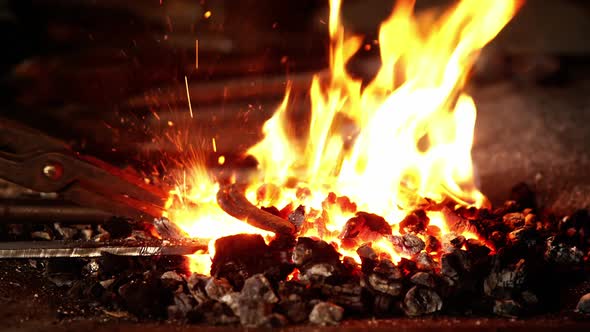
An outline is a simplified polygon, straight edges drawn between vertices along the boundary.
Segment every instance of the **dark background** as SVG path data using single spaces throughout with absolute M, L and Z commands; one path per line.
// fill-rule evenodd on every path
M 293 80 L 301 96 L 300 108 L 305 109 L 305 93 L 312 73 L 327 67 L 327 1 L 299 0 L 295 1 L 165 0 L 120 1 L 115 0 L 0 0 L 1 80 L 2 116 L 22 122 L 67 141 L 77 150 L 121 166 L 131 165 L 146 172 L 157 164 L 183 159 L 188 147 L 204 152 L 212 162 L 220 153 L 233 160 L 261 137 L 260 126 L 271 115 L 282 96 L 287 76 Z M 474 157 L 484 192 L 495 201 L 504 200 L 511 185 L 525 180 L 537 189 L 541 204 L 557 211 L 566 211 L 590 204 L 590 124 L 590 85 L 588 81 L 590 45 L 590 3 L 582 0 L 529 0 L 515 19 L 484 52 L 469 87 L 479 108 Z M 367 35 L 367 40 L 374 39 L 379 21 L 388 16 L 393 0 L 345 1 L 343 15 L 349 29 Z M 375 50 L 360 53 L 352 69 L 368 77 L 375 67 Z M 449 1 L 417 0 L 417 9 L 444 7 Z M 189 116 L 184 80 L 185 75 L 189 83 L 194 119 Z M 195 39 L 199 40 L 199 68 L 195 69 Z M 212 153 L 211 138 L 216 138 L 218 153 Z M 178 138 L 172 143 L 165 134 Z M 205 11 L 211 11 L 211 17 L 205 18 Z

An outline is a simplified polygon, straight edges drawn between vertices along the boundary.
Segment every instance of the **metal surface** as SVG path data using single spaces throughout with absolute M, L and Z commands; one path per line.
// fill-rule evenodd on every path
M 173 242 L 163 241 L 146 243 L 128 242 L 116 242 L 112 243 L 68 241 L 46 241 L 0 242 L 0 258 L 47 258 L 70 257 L 98 257 L 106 253 L 123 256 L 146 256 L 169 255 L 184 255 L 193 254 L 199 250 L 206 250 L 207 246 L 206 242 L 195 240 L 190 241 L 183 241 Z
M 167 194 L 165 189 L 146 184 L 141 177 L 130 171 L 125 171 L 96 159 L 79 155 L 70 150 L 66 144 L 43 134 L 4 119 L 0 119 L 0 177 L 14 183 L 39 192 L 58 192 L 67 200 L 74 202 L 83 206 L 95 208 L 120 216 L 130 217 L 137 220 L 149 217 L 149 219 L 161 217 Z
M 74 205 L 63 202 L 51 200 L 0 200 L 0 223 L 53 223 L 53 222 L 82 224 L 89 223 L 103 223 L 113 218 L 112 214 L 101 210 Z

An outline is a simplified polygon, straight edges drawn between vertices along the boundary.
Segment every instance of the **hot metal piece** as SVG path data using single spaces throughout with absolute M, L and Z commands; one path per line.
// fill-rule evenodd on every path
M 294 234 L 296 230 L 295 226 L 286 220 L 258 208 L 249 202 L 244 195 L 244 189 L 235 184 L 220 188 L 218 192 L 217 197 L 217 201 L 219 205 L 224 211 L 232 216 L 258 228 L 280 234 Z
M 188 240 L 184 241 L 166 242 L 161 241 L 146 243 L 113 242 L 109 243 L 93 242 L 89 241 L 85 242 L 73 241 L 36 241 L 14 242 L 0 242 L 0 259 L 9 258 L 47 258 L 70 257 L 98 257 L 106 253 L 123 256 L 146 256 L 169 255 L 188 255 L 193 254 L 199 250 L 207 250 L 207 243 L 196 240 Z
M 118 215 L 138 219 L 149 217 L 149 219 L 162 217 L 164 203 L 167 197 L 167 190 L 146 184 L 141 177 L 130 171 L 125 171 L 96 159 L 82 156 L 74 152 L 64 143 L 29 128 L 18 125 L 5 119 L 0 119 L 0 177 L 12 182 L 39 192 L 59 192 L 65 199 L 87 207 L 92 207 Z

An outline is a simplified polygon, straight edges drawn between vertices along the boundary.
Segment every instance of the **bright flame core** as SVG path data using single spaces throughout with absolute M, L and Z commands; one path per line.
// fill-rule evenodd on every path
M 263 129 L 266 138 L 247 151 L 259 161 L 261 178 L 251 183 L 246 196 L 258 206 L 273 205 L 280 208 L 290 203 L 305 205 L 308 212 L 306 223 L 299 236 L 316 236 L 339 244 L 338 236 L 346 222 L 355 213 L 337 204 L 325 204 L 325 198 L 331 193 L 347 197 L 356 204 L 356 210 L 382 215 L 392 226 L 422 203 L 424 197 L 440 202 L 448 198 L 463 205 L 483 206 L 487 201 L 474 184 L 471 151 L 476 114 L 476 107 L 471 97 L 462 92 L 468 74 L 480 50 L 497 35 L 515 14 L 521 4 L 520 0 L 463 0 L 441 15 L 426 14 L 414 16 L 414 0 L 399 0 L 389 18 L 381 25 L 379 37 L 381 68 L 372 81 L 365 86 L 346 71 L 347 62 L 361 49 L 363 38 L 356 36 L 347 36 L 340 21 L 340 0 L 332 0 L 330 8 L 330 77 L 327 83 L 315 75 L 310 90 L 312 108 L 308 134 L 304 140 L 293 137 L 288 131 L 289 87 L 282 103 L 272 118 L 266 122 Z M 194 187 L 190 194 L 175 193 L 197 204 L 198 210 L 187 206 L 170 210 L 170 217 L 193 236 L 214 239 L 221 236 L 245 232 L 263 233 L 228 216 L 215 203 L 216 184 L 204 172 L 197 172 L 194 183 L 205 187 Z M 374 246 L 387 253 L 395 260 L 400 256 L 384 241 L 375 241 Z M 272 190 L 273 196 L 261 197 L 259 187 L 263 184 L 271 184 L 279 190 Z M 430 213 L 431 220 L 439 220 L 441 216 Z M 300 195 L 302 187 L 306 189 L 307 195 Z M 441 230 L 447 232 L 443 219 Z M 341 249 L 341 253 L 357 256 Z

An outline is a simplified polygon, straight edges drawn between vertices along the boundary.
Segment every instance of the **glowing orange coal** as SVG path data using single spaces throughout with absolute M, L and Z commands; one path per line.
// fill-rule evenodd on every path
M 474 101 L 462 90 L 479 51 L 497 35 L 515 14 L 521 3 L 517 0 L 462 0 L 442 14 L 426 13 L 419 16 L 414 14 L 414 0 L 398 0 L 390 17 L 381 25 L 378 41 L 382 65 L 374 79 L 368 83 L 351 77 L 346 69 L 347 62 L 359 51 L 363 43 L 362 37 L 347 35 L 339 19 L 341 0 L 332 0 L 330 6 L 329 31 L 331 39 L 329 80 L 314 77 L 311 86 L 311 118 L 308 133 L 304 139 L 291 136 L 288 130 L 289 90 L 273 117 L 266 122 L 263 129 L 265 138 L 247 152 L 259 161 L 260 177 L 252 182 L 247 192 L 250 201 L 260 206 L 304 205 L 308 213 L 300 236 L 317 236 L 340 247 L 339 235 L 345 223 L 358 211 L 366 211 L 383 216 L 397 233 L 396 225 L 410 212 L 425 202 L 424 197 L 440 202 L 449 199 L 463 205 L 483 206 L 487 201 L 474 184 L 471 151 L 476 113 Z M 172 197 L 184 204 L 172 204 L 168 215 L 192 236 L 211 239 L 242 232 L 263 232 L 229 217 L 215 203 L 216 186 L 203 169 L 196 168 L 185 182 L 192 185 L 189 193 L 179 186 Z M 373 247 L 397 260 L 401 257 L 386 240 L 376 240 Z M 332 204 L 326 200 L 330 193 L 348 197 L 357 209 L 348 209 L 342 204 Z M 430 212 L 431 224 L 438 224 L 443 234 L 448 232 L 444 218 L 439 212 Z M 353 250 L 340 249 L 343 254 L 357 257 Z M 272 185 L 273 190 L 259 191 L 262 184 Z M 207 267 L 201 264 L 195 270 L 205 272 Z

